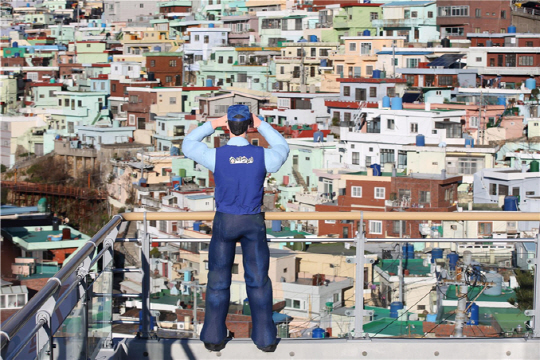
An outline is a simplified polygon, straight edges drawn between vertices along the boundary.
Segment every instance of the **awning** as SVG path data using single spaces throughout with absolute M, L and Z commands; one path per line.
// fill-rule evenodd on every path
M 428 64 L 429 67 L 438 67 L 442 66 L 445 68 L 447 68 L 456 62 L 463 57 L 464 57 L 464 54 L 445 54 Z
M 403 103 L 413 103 L 419 99 L 421 94 L 420 92 L 408 92 L 410 93 L 405 93 L 402 98 Z

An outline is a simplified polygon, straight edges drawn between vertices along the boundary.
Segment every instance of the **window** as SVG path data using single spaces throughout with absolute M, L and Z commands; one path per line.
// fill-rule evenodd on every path
M 344 96 L 350 96 L 350 86 L 344 86 L 343 90 L 344 94 Z
M 233 64 L 233 58 L 234 57 L 230 56 L 229 55 L 227 63 L 229 64 Z
M 478 128 L 479 124 L 479 118 L 477 117 L 470 117 L 469 122 L 469 126 L 471 127 Z
M 396 129 L 395 128 L 395 120 L 393 119 L 387 119 L 387 129 L 392 130 Z
M 389 163 L 393 163 L 395 162 L 394 155 L 394 150 L 392 149 L 381 149 L 380 152 L 380 159 L 381 164 Z
M 445 189 L 445 195 L 444 200 L 452 202 L 454 199 L 454 188 L 452 187 L 450 187 Z
M 428 11 L 427 16 L 428 14 L 428 18 L 433 18 L 433 12 L 432 11 Z
M 407 60 L 407 68 L 416 68 L 418 67 L 419 59 L 415 58 L 410 58 L 408 59 Z
M 194 41 L 199 41 L 200 39 L 200 35 L 194 35 Z
M 478 225 L 478 234 L 481 235 L 491 235 L 492 233 L 492 223 L 490 222 L 479 222 Z
M 355 91 L 355 100 L 358 101 L 365 101 L 366 99 L 366 89 L 356 88 Z
M 441 86 L 452 86 L 453 80 L 453 76 L 451 75 L 439 75 L 438 78 L 438 85 Z
M 398 192 L 398 201 L 410 201 L 411 197 L 411 191 L 408 189 L 399 189 Z
M 442 7 L 438 7 L 438 16 L 441 17 L 460 17 L 458 16 L 464 17 L 469 16 L 469 6 L 440 6 Z
M 140 3 L 139 6 L 140 8 L 144 8 L 144 4 L 142 3 Z
M 361 55 L 371 55 L 371 50 L 372 48 L 371 43 L 361 43 L 361 47 L 360 45 L 361 51 Z
M 417 18 L 418 16 L 418 15 L 417 11 L 411 11 L 411 18 Z
M 358 152 L 352 152 L 352 164 L 357 165 L 359 165 L 360 153 Z
M 481 16 L 481 9 L 477 8 L 476 10 L 475 8 L 475 16 L 478 18 L 482 17 Z
M 464 28 L 462 27 L 447 27 L 445 28 L 444 28 L 446 37 L 447 36 L 463 36 L 464 34 Z
M 172 76 L 166 76 L 165 81 L 167 83 L 173 82 L 172 81 Z
M 482 159 L 474 158 L 458 158 L 458 173 L 461 174 L 466 175 L 470 175 L 474 174 L 479 171 L 483 169 L 482 163 Z
M 398 153 L 398 168 L 403 169 L 407 167 L 407 152 L 405 151 L 399 150 Z
M 429 203 L 431 202 L 431 198 L 430 191 L 420 191 L 419 194 L 419 202 L 422 203 Z
M 351 113 L 349 112 L 344 112 L 344 120 L 345 122 L 349 122 L 351 119 Z
M 177 65 L 177 64 L 176 60 L 170 60 L 169 63 L 169 67 L 176 67 Z
M 388 87 L 387 90 L 387 96 L 392 97 L 394 97 L 396 93 L 395 92 L 395 88 L 393 87 Z
M 362 196 L 362 187 L 360 186 L 352 186 L 351 189 L 351 195 L 352 197 L 361 198 Z
M 356 51 L 356 43 L 350 43 L 349 46 L 349 51 Z
M 492 195 L 497 195 L 497 184 L 495 184 L 491 183 L 489 187 L 489 194 Z
M 366 68 L 366 76 L 372 76 L 373 72 L 373 66 L 369 65 L 367 65 Z
M 519 65 L 522 66 L 534 66 L 534 57 L 532 56 L 520 56 L 519 59 Z
M 376 12 L 370 12 L 370 20 L 378 20 L 379 17 L 377 16 L 380 15 Z
M 218 64 L 223 64 L 223 56 L 219 56 L 218 59 Z
M 499 196 L 503 195 L 505 196 L 509 195 L 509 187 L 506 185 L 499 184 L 498 189 L 499 193 L 498 194 Z
M 377 95 L 377 88 L 375 87 L 370 87 L 370 97 L 376 97 Z
M 375 198 L 376 199 L 385 199 L 385 190 L 387 190 L 383 187 L 375 187 L 375 192 L 374 190 Z
M 401 224 L 402 233 L 405 234 L 406 230 L 406 221 L 402 221 L 396 220 L 398 221 L 393 221 L 393 223 L 392 232 L 395 234 L 399 234 L 400 232 L 400 222 Z
M 336 71 L 338 75 L 343 76 L 344 71 L 343 66 L 344 65 L 337 65 L 336 67 Z
M 507 14 L 505 10 L 501 11 L 501 19 L 506 19 L 507 15 L 505 14 Z
M 209 42 L 209 36 L 208 35 L 204 35 L 204 43 L 208 44 Z
M 520 188 L 518 187 L 513 187 L 512 190 L 512 196 L 520 196 Z
M 372 234 L 382 234 L 382 221 L 369 221 L 369 233 Z
M 533 41 L 526 41 L 525 44 L 526 47 L 533 47 L 534 45 L 533 46 Z
M 418 123 L 411 123 L 410 126 L 410 132 L 413 133 L 418 133 Z
M 239 268 L 238 264 L 233 264 L 232 269 L 232 274 L 238 274 L 239 272 Z
M 175 105 L 176 103 L 176 97 L 170 97 L 169 100 L 169 104 L 171 105 Z

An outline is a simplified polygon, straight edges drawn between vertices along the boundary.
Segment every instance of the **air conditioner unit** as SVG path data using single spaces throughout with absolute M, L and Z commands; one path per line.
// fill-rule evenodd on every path
M 180 330 L 185 330 L 185 323 L 183 322 L 178 322 L 177 325 L 177 329 Z

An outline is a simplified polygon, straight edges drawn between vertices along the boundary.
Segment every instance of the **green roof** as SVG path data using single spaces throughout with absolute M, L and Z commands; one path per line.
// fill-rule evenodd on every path
M 311 234 L 306 232 L 293 230 L 290 230 L 290 227 L 282 227 L 282 230 L 279 232 L 273 232 L 271 228 L 267 228 L 267 235 L 271 235 L 277 237 L 294 237 L 294 235 L 313 235 Z M 306 239 L 307 242 L 309 242 L 309 239 Z
M 408 259 L 403 261 L 404 269 L 409 270 L 409 275 L 414 275 L 427 276 L 430 272 L 430 266 L 423 266 L 424 259 Z M 380 260 L 377 266 L 390 274 L 398 274 L 399 259 L 386 259 L 384 260 Z
M 503 302 L 507 303 L 510 298 L 515 297 L 515 292 L 510 289 L 503 289 L 501 295 L 487 295 L 483 293 L 475 300 L 478 302 Z M 456 291 L 456 285 L 450 285 L 446 293 L 446 300 L 457 300 Z M 483 287 L 479 286 L 473 287 L 469 286 L 468 297 L 470 299 L 475 299 Z
M 519 324 L 525 329 L 524 323 L 530 319 L 530 317 L 525 315 L 522 311 L 517 308 L 504 308 L 480 307 L 479 310 L 480 311 L 479 322 L 482 325 L 491 326 L 493 318 L 497 321 L 504 332 L 512 332 Z M 449 314 L 458 308 L 454 306 L 444 306 L 442 310 L 442 319 L 448 320 L 455 320 L 455 314 Z
M 389 318 L 382 318 L 382 319 L 371 322 L 364 325 L 363 328 L 364 332 L 368 334 L 373 337 L 376 334 L 381 337 L 394 336 L 408 336 L 409 334 L 414 335 L 423 335 L 423 321 L 399 321 L 395 319 Z
M 68 248 L 77 248 L 86 242 L 90 237 L 68 226 L 61 226 L 59 230 L 52 230 L 52 226 L 38 227 L 43 230 L 39 231 L 38 232 L 37 227 L 13 227 L 3 229 L 11 236 L 14 243 L 26 250 L 42 250 Z M 62 235 L 62 230 L 69 227 L 71 235 L 71 240 L 48 241 L 48 237 Z

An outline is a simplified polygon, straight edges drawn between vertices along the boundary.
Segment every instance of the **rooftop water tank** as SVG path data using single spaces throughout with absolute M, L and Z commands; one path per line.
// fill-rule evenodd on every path
M 381 176 L 381 165 L 379 164 L 373 164 L 369 166 L 373 169 L 373 176 Z
M 208 87 L 212 87 L 213 85 L 213 80 L 211 79 L 206 79 L 206 86 Z
M 317 42 L 318 40 L 317 36 L 315 35 L 309 35 L 309 42 Z
M 433 248 L 431 254 L 432 255 L 431 259 L 431 263 L 435 263 L 435 260 L 438 259 L 442 259 L 443 257 L 443 249 L 439 248 Z
M 517 30 L 516 26 L 512 25 L 511 25 L 507 28 L 507 32 L 510 33 L 516 33 L 517 31 Z
M 192 278 L 191 274 L 192 274 L 191 270 L 184 270 L 184 282 L 190 282 L 191 280 L 191 276 Z
M 161 47 L 157 46 L 156 45 L 153 49 L 154 52 L 161 52 Z
M 363 32 L 363 36 L 371 36 L 371 34 L 370 30 L 364 30 Z
M 399 314 L 398 315 L 398 310 L 400 310 L 404 308 L 403 303 L 401 302 L 395 301 L 397 302 L 392 302 L 390 306 L 390 317 L 396 319 L 398 318 Z
M 373 70 L 372 74 L 372 78 L 377 79 L 379 79 L 381 75 L 381 70 Z
M 247 297 L 245 300 L 244 298 L 243 305 L 242 314 L 245 315 L 251 315 L 251 312 L 249 303 L 249 299 Z
M 382 99 L 382 107 L 385 108 L 390 108 L 390 97 L 386 96 L 385 95 Z
M 507 106 L 506 105 L 506 98 L 503 96 L 499 96 L 497 99 L 497 105 Z
M 416 137 L 416 146 L 425 146 L 425 136 L 422 134 L 418 134 Z
M 18 42 L 14 41 L 12 44 L 13 49 L 14 48 L 18 48 Z
M 45 198 L 41 198 L 38 202 L 37 206 L 38 210 L 38 212 L 43 213 L 47 212 L 47 199 Z
M 506 196 L 504 199 L 503 211 L 518 211 L 518 208 L 519 200 L 517 196 Z
M 536 89 L 537 84 L 536 79 L 532 78 L 529 78 L 525 80 L 525 87 L 530 90 Z
M 320 66 L 323 67 L 327 67 L 327 59 L 322 59 L 320 63 Z
M 325 330 L 321 328 L 315 328 L 312 332 L 312 338 L 324 338 Z
M 214 28 L 215 26 L 215 24 L 211 23 L 209 24 L 209 28 Z
M 457 253 L 453 252 L 449 254 L 448 253 L 447 258 L 449 262 L 449 266 L 450 270 L 455 270 L 456 266 L 457 263 L 459 259 L 459 255 Z
M 391 109 L 394 110 L 402 110 L 403 108 L 402 102 L 402 98 L 398 97 L 394 97 L 392 98 L 391 99 Z
M 275 232 L 280 232 L 282 230 L 281 227 L 282 225 L 281 220 L 272 220 L 272 231 Z
M 408 259 L 413 259 L 415 258 L 414 245 L 415 244 L 407 244 L 407 255 Z
M 499 274 L 494 271 L 491 271 L 485 274 L 486 282 L 490 282 L 494 284 L 493 285 L 488 287 L 484 292 L 485 295 L 497 296 L 502 294 L 502 283 L 503 279 L 502 275 Z
M 182 177 L 183 178 L 187 177 L 186 176 L 186 171 L 187 173 L 186 169 L 179 169 L 179 171 L 178 175 Z
M 480 310 L 478 305 L 474 303 L 467 305 L 469 308 L 470 317 L 468 323 L 467 321 L 467 325 L 479 325 L 479 312 Z
M 530 162 L 530 167 L 529 172 L 540 172 L 539 165 L 540 163 L 536 160 L 534 160 Z
M 407 248 L 408 244 L 406 242 L 403 246 L 402 244 L 402 258 L 403 260 L 408 259 L 408 253 Z
M 474 138 L 470 137 L 469 137 L 465 139 L 465 147 L 468 148 L 474 148 Z
M 437 314 L 427 314 L 426 319 L 427 322 L 431 322 L 435 323 L 437 318 Z
M 313 135 L 313 141 L 316 142 L 323 142 L 324 138 L 324 135 L 322 131 L 315 131 Z
M 52 84 L 56 83 L 56 81 L 53 77 L 52 79 L 51 77 L 50 82 Z
M 104 28 L 108 27 L 107 26 L 107 24 L 105 23 L 101 23 L 101 27 Z
M 52 230 L 55 231 L 59 231 L 60 219 L 56 217 L 55 216 L 52 220 Z
M 193 224 L 193 230 L 196 231 L 200 231 L 201 222 L 199 221 L 195 221 Z
M 174 176 L 172 177 L 172 181 L 173 189 L 176 190 L 180 190 L 180 187 L 182 183 L 182 177 L 178 176 Z

